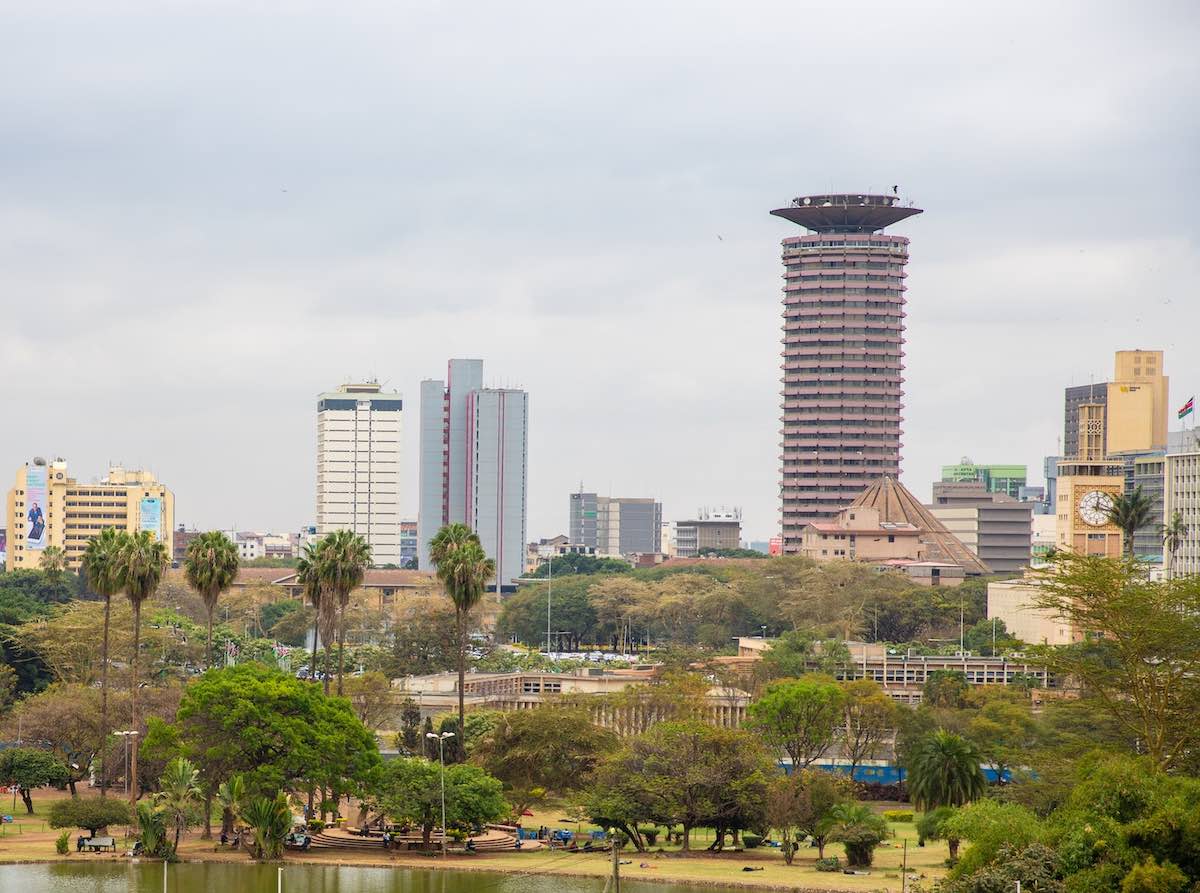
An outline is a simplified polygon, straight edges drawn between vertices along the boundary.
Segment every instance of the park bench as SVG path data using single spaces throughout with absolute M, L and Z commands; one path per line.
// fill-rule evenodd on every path
M 87 851 L 99 851 L 110 850 L 116 853 L 116 843 L 114 838 L 110 837 L 92 837 L 84 840 L 83 845 L 83 849 Z

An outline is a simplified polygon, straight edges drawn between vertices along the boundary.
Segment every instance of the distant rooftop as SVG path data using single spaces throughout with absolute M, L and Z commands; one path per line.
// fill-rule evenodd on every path
M 840 194 L 795 197 L 787 207 L 770 211 L 772 215 L 786 219 L 817 233 L 869 233 L 879 231 L 890 225 L 923 212 L 909 202 L 904 204 L 898 195 Z

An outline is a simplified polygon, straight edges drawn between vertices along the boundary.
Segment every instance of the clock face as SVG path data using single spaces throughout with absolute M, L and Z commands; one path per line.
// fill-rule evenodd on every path
M 1080 499 L 1078 505 L 1078 514 L 1086 524 L 1095 527 L 1103 526 L 1110 523 L 1109 512 L 1113 504 L 1113 500 L 1110 494 L 1097 490 L 1086 492 Z

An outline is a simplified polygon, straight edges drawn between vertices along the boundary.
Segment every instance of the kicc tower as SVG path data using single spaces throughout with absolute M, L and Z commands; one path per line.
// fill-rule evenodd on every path
M 834 194 L 797 197 L 787 206 L 770 212 L 805 228 L 809 233 L 782 239 L 782 258 L 784 266 L 783 315 L 781 502 L 784 552 L 798 551 L 802 528 L 811 521 L 826 520 L 851 502 L 872 481 L 885 474 L 898 477 L 900 468 L 905 274 L 909 242 L 906 237 L 882 233 L 885 228 L 922 212 L 894 195 Z

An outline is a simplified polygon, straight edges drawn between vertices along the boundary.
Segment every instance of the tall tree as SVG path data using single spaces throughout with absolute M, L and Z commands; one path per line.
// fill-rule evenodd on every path
M 1174 576 L 1175 557 L 1188 533 L 1189 528 L 1177 510 L 1168 523 L 1161 526 L 1160 530 L 1165 550 L 1168 556 L 1168 577 Z
M 154 594 L 170 562 L 167 547 L 148 530 L 134 533 L 121 533 L 115 564 L 115 578 L 120 589 L 125 592 L 133 610 L 133 632 L 130 687 L 131 729 L 138 729 L 138 676 L 141 611 L 143 603 Z M 131 747 L 130 778 L 130 806 L 138 799 L 137 747 Z
M 334 597 L 337 610 L 337 640 L 338 650 L 337 695 L 343 695 L 345 618 L 351 592 L 361 584 L 371 561 L 371 549 L 365 539 L 349 530 L 336 530 L 327 535 L 320 549 L 320 576 L 327 589 Z
M 850 762 L 850 775 L 852 779 L 857 767 L 866 760 L 873 759 L 881 743 L 894 733 L 897 722 L 897 705 L 875 681 L 867 679 L 860 679 L 844 684 L 842 754 Z
M 942 806 L 961 806 L 979 798 L 986 788 L 986 781 L 981 766 L 981 755 L 970 741 L 952 732 L 938 729 L 920 742 L 911 757 L 907 775 L 911 800 L 919 809 L 930 810 Z
M 185 574 L 188 584 L 201 595 L 207 614 L 205 664 L 207 669 L 212 667 L 212 637 L 213 617 L 220 596 L 232 586 L 238 571 L 238 547 L 221 531 L 209 531 L 200 534 L 188 544 L 184 564 Z
M 1200 741 L 1200 637 L 1200 577 L 1188 576 L 1151 582 L 1137 563 L 1061 552 L 1051 567 L 1038 574 L 1037 607 L 1063 619 L 1086 640 L 1074 645 L 1046 650 L 1040 657 L 1055 674 L 1080 680 L 1083 700 L 1117 721 L 1159 768 L 1170 769 L 1188 758 Z
M 1134 558 L 1134 537 L 1137 530 L 1147 525 L 1151 519 L 1154 505 L 1151 498 L 1139 484 L 1133 492 L 1112 498 L 1107 510 L 1108 520 L 1122 530 L 1124 551 L 1128 558 Z
M 751 725 L 759 730 L 767 743 L 785 750 L 795 769 L 803 769 L 822 756 L 831 745 L 837 725 L 841 719 L 845 696 L 842 690 L 832 679 L 814 674 L 799 680 L 781 681 L 768 687 L 761 698 L 750 705 L 748 712 Z
M 0 783 L 10 787 L 19 787 L 21 797 L 30 816 L 34 812 L 31 795 L 33 789 L 52 784 L 65 784 L 70 772 L 62 762 L 49 751 L 25 747 L 14 747 L 0 751 Z
M 106 739 L 110 731 L 108 712 L 108 683 L 111 598 L 121 590 L 116 575 L 116 556 L 121 540 L 116 528 L 106 528 L 90 539 L 82 557 L 81 570 L 89 587 L 102 598 L 104 605 L 101 662 L 101 734 Z M 100 795 L 106 797 L 109 771 L 107 765 L 102 765 L 100 777 L 101 784 Z
M 312 650 L 309 679 L 317 680 L 317 663 L 318 643 L 321 638 L 322 598 L 324 589 L 320 574 L 320 554 L 316 544 L 310 543 L 304 547 L 301 558 L 297 561 L 297 580 L 302 587 L 305 600 L 311 605 L 314 610 Z
M 462 739 L 465 727 L 464 693 L 466 658 L 468 647 L 469 615 L 482 598 L 487 582 L 495 576 L 495 563 L 487 557 L 477 535 L 467 525 L 457 523 L 443 526 L 430 542 L 430 556 L 437 569 L 437 574 L 455 607 L 456 633 L 458 652 L 458 737 Z

